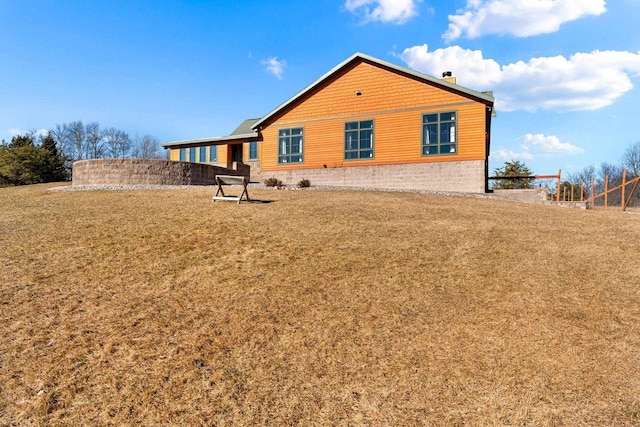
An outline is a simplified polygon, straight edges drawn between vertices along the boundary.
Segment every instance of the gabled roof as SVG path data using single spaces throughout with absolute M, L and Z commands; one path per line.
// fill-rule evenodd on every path
M 231 136 L 246 135 L 253 135 L 258 136 L 253 130 L 253 125 L 261 119 L 259 118 L 255 118 L 253 119 L 249 119 L 245 120 L 230 134 Z
M 254 123 L 253 129 L 257 129 L 271 118 L 304 96 L 312 91 L 326 80 L 353 62 L 358 61 L 368 62 L 369 63 L 391 71 L 410 76 L 431 84 L 447 89 L 452 90 L 477 99 L 481 102 L 493 105 L 494 99 L 492 92 L 478 92 L 456 84 L 404 67 L 369 56 L 359 52 L 357 52 L 351 56 L 328 72 L 266 115 L 261 119 Z
M 161 146 L 166 148 L 174 146 L 179 146 L 194 145 L 208 143 L 215 145 L 220 144 L 224 144 L 228 142 L 244 142 L 253 139 L 258 138 L 258 133 L 252 130 L 253 125 L 260 119 L 256 118 L 244 120 L 229 136 L 223 136 L 203 138 L 187 140 L 174 141 L 162 143 Z

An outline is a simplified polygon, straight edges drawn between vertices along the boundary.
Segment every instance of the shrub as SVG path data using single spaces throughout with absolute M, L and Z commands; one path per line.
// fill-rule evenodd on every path
M 280 188 L 284 186 L 284 183 L 280 180 L 274 177 L 272 177 L 265 180 L 264 183 L 267 187 L 273 187 Z
M 301 188 L 307 188 L 311 186 L 310 180 L 306 179 L 301 179 L 297 184 L 298 187 Z

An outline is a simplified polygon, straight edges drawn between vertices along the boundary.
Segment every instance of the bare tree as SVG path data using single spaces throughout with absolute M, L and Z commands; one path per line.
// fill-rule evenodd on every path
M 584 190 L 586 195 L 590 195 L 592 190 L 591 186 L 592 184 L 592 178 L 595 183 L 596 173 L 596 167 L 593 165 L 589 165 L 582 170 L 574 174 L 569 174 L 569 180 L 572 184 L 577 185 L 584 184 Z
M 57 124 L 55 128 L 49 131 L 55 141 L 61 149 L 63 154 L 72 162 L 79 160 L 109 156 L 116 158 L 132 157 L 145 158 L 167 158 L 158 139 L 148 134 L 141 137 L 137 136 L 132 140 L 126 132 L 113 128 L 101 129 L 99 123 L 93 122 L 83 125 L 82 121 L 78 120 L 71 123 Z
M 127 133 L 111 127 L 103 131 L 103 134 L 106 147 L 106 151 L 109 156 L 115 158 L 122 158 L 127 157 L 131 148 L 131 141 Z
M 83 122 L 80 120 L 63 125 L 65 137 L 65 141 L 69 155 L 73 161 L 84 159 L 86 157 L 85 130 Z
M 600 165 L 600 169 L 598 173 L 598 182 L 596 185 L 596 192 L 599 193 L 603 192 L 605 188 L 605 179 L 608 178 L 608 188 L 610 189 L 619 185 L 622 183 L 622 179 L 623 169 L 621 165 L 604 162 Z M 619 205 L 621 202 L 621 190 L 619 190 L 608 194 L 608 202 L 612 205 Z
M 92 122 L 85 125 L 85 140 L 86 158 L 99 158 L 104 157 L 105 152 L 104 141 L 104 137 L 98 122 Z
M 640 142 L 636 142 L 636 143 L 628 147 L 623 154 L 622 159 L 622 163 L 624 168 L 634 177 L 640 176 Z
M 82 120 L 68 123 L 57 124 L 55 128 L 49 131 L 63 153 L 72 161 L 80 160 L 86 157 L 85 130 Z
M 150 158 L 159 159 L 166 158 L 163 152 L 158 139 L 148 134 L 146 134 L 141 137 L 136 135 L 133 146 L 132 157 L 137 158 Z

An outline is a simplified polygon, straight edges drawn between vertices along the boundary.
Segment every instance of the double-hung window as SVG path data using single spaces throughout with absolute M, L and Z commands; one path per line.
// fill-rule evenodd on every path
M 179 149 L 179 161 L 184 162 L 186 162 L 186 151 L 187 149 L 183 147 Z
M 217 145 L 211 145 L 209 148 L 209 163 L 216 163 L 217 161 Z
M 248 159 L 251 161 L 256 160 L 258 160 L 258 141 L 250 141 L 249 144 L 249 155 Z
M 282 164 L 291 163 L 299 163 L 303 162 L 303 147 L 304 131 L 302 127 L 295 128 L 279 129 L 278 159 L 278 163 Z
M 200 146 L 199 149 L 199 162 L 202 163 L 206 163 L 206 146 Z
M 454 112 L 443 112 L 439 113 L 423 114 L 423 129 L 422 152 L 422 156 L 450 154 L 455 154 L 457 151 L 457 141 L 456 122 L 457 114 Z
M 190 147 L 189 150 L 189 162 L 194 163 L 196 162 L 196 148 L 194 147 Z
M 345 152 L 344 156 L 345 160 L 358 159 L 372 159 L 374 156 L 374 143 L 373 138 L 374 124 L 373 120 L 366 120 L 362 121 L 345 122 Z

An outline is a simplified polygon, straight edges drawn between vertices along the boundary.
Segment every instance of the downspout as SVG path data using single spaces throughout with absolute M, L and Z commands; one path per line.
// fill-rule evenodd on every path
M 493 110 L 493 104 L 486 106 L 486 128 L 485 135 L 486 133 L 485 150 L 485 168 L 484 166 L 485 174 L 484 178 L 485 182 L 485 193 L 489 193 L 493 191 L 489 189 L 489 159 L 490 151 L 491 129 L 491 120 L 494 113 Z

